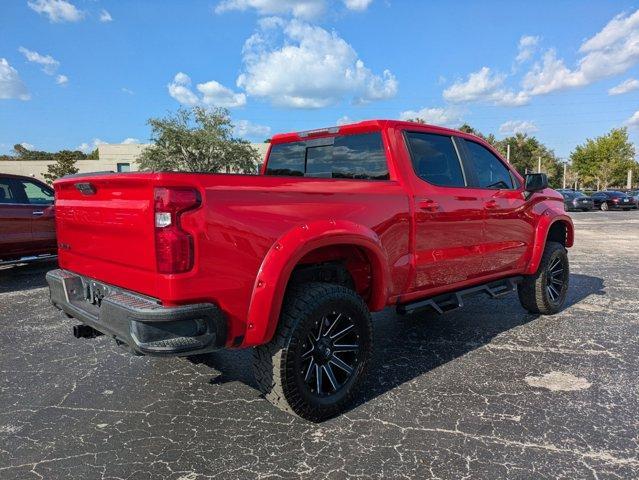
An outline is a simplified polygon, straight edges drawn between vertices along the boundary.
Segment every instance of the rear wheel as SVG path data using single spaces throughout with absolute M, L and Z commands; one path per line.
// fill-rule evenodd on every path
M 547 242 L 537 273 L 527 277 L 518 285 L 518 294 L 522 306 L 531 313 L 554 314 L 561 309 L 565 301 L 569 283 L 569 263 L 566 248 L 559 242 Z
M 270 343 L 257 347 L 254 352 L 254 366 L 257 383 L 265 397 L 272 403 L 283 410 L 313 421 L 321 421 L 341 413 L 354 399 L 368 365 L 372 346 L 372 331 L 370 314 L 364 301 L 352 290 L 338 285 L 321 283 L 308 283 L 291 289 L 287 294 L 276 334 Z
M 609 210 L 609 206 L 607 202 L 602 202 L 600 207 L 602 211 L 607 211 Z

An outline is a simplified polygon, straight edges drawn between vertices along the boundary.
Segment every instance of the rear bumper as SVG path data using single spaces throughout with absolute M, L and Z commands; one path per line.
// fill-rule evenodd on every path
M 134 353 L 163 356 L 178 355 L 190 355 L 208 352 L 223 347 L 226 340 L 226 321 L 222 312 L 216 305 L 209 303 L 202 303 L 173 307 L 164 307 L 155 300 L 63 270 L 57 269 L 47 273 L 46 278 L 49 285 L 51 302 L 68 315 L 129 346 Z

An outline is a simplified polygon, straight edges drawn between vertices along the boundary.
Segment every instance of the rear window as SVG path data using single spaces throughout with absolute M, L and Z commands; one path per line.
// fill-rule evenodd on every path
M 278 144 L 272 146 L 267 165 L 266 175 L 285 176 L 301 176 L 325 178 L 361 179 L 370 180 L 387 180 L 389 176 L 386 158 L 380 132 L 363 134 L 349 135 L 309 140 L 310 141 Z

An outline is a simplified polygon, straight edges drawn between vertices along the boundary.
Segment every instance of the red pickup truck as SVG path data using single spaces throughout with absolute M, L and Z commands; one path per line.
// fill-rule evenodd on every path
M 535 174 L 522 178 L 492 147 L 477 137 L 452 130 L 408 122 L 379 120 L 273 137 L 261 175 L 174 173 L 137 173 L 70 176 L 55 182 L 60 269 L 47 273 L 52 303 L 82 323 L 75 328 L 76 337 L 108 334 L 136 354 L 193 355 L 221 348 L 254 347 L 255 376 L 265 396 L 280 408 L 316 422 L 342 412 L 355 396 L 370 359 L 372 340 L 370 312 L 393 306 L 402 314 L 428 308 L 439 313 L 461 306 L 464 295 L 483 292 L 495 297 L 517 289 L 523 307 L 534 313 L 554 314 L 565 301 L 569 277 L 567 250 L 573 243 L 573 223 L 565 213 L 562 195 L 549 188 L 544 174 Z

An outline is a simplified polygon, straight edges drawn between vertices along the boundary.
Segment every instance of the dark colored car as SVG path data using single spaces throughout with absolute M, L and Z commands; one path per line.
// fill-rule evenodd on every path
M 564 198 L 564 206 L 566 211 L 588 211 L 594 208 L 594 204 L 593 199 L 583 193 L 584 192 L 569 190 L 558 190 Z
M 628 192 L 628 195 L 633 198 L 638 208 L 639 206 L 639 190 L 634 190 L 636 191 L 632 191 Z
M 602 191 L 600 192 L 595 192 L 591 197 L 594 203 L 595 208 L 599 208 L 605 211 L 612 209 L 618 209 L 628 210 L 637 208 L 637 204 L 635 200 L 624 192 L 616 191 Z
M 37 179 L 21 176 L 0 173 L 0 263 L 10 262 L 23 259 L 25 257 L 36 257 L 42 255 L 55 255 L 57 248 L 53 202 L 54 196 L 53 189 Z

